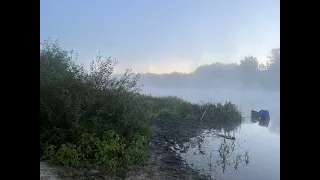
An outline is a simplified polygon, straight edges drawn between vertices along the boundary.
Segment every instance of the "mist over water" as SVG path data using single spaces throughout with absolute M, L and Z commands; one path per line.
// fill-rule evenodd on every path
M 210 175 L 215 178 L 233 180 L 269 180 L 280 179 L 280 91 L 248 90 L 244 91 L 229 89 L 190 89 L 156 88 L 146 86 L 142 88 L 142 93 L 146 94 L 150 94 L 154 96 L 177 96 L 194 103 L 209 102 L 222 102 L 229 101 L 238 105 L 243 114 L 244 122 L 238 130 L 230 133 L 237 139 L 235 141 L 214 137 L 209 133 L 206 134 L 200 148 L 196 146 L 192 147 L 186 152 L 179 155 L 190 165 L 201 172 Z M 264 109 L 269 111 L 271 119 L 267 127 L 261 126 L 257 123 L 250 122 L 251 109 L 258 111 Z M 220 147 L 234 147 L 234 149 L 230 150 L 227 158 L 223 159 L 219 153 Z M 243 158 L 242 163 L 238 163 L 237 156 L 245 157 L 244 154 L 248 151 L 248 164 Z
M 48 1 L 40 1 L 40 157 L 46 157 L 54 162 L 80 170 L 77 166 L 85 167 L 89 170 L 70 174 L 88 177 L 92 167 L 125 176 L 125 179 L 178 180 L 203 178 L 195 170 L 214 179 L 237 180 L 276 180 L 280 178 L 280 0 L 240 0 L 215 1 L 211 0 L 197 1 L 192 0 L 160 1 L 91 1 L 71 1 L 60 0 Z M 199 105 L 184 102 L 177 98 L 155 98 L 136 94 L 139 84 L 145 85 L 142 89 L 143 94 L 158 96 L 177 96 L 189 102 L 203 104 Z M 261 110 L 268 110 L 270 114 L 270 121 L 262 121 L 257 114 Z M 233 105 L 237 104 L 242 113 L 242 117 Z M 108 149 L 102 148 L 106 141 L 110 142 Z M 256 111 L 257 119 L 252 118 L 252 110 Z M 187 168 L 182 167 L 184 163 L 189 164 Z M 144 164 L 135 168 L 130 166 Z M 102 173 L 93 173 L 100 177 Z

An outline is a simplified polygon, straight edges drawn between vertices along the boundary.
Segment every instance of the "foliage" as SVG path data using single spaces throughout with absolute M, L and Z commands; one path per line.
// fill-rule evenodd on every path
M 225 102 L 224 104 L 218 103 L 195 104 L 185 101 L 181 98 L 169 96 L 167 97 L 158 97 L 144 96 L 150 107 L 151 107 L 154 114 L 153 124 L 161 130 L 161 138 L 165 140 L 186 141 L 190 138 L 196 135 L 202 128 L 215 129 L 219 131 L 223 130 L 226 131 L 232 131 L 239 127 L 242 122 L 242 117 L 241 113 L 236 105 L 229 102 Z
M 134 164 L 134 163 L 138 163 L 145 158 L 147 143 L 147 139 L 143 136 L 137 134 L 133 135 L 133 139 L 129 144 L 125 145 L 125 140 L 120 138 L 120 135 L 112 131 L 106 131 L 102 139 L 97 138 L 95 135 L 86 133 L 82 135 L 80 139 L 73 143 L 63 144 L 58 148 L 53 145 L 47 146 L 44 153 L 44 157 L 49 159 L 51 162 L 65 165 L 69 165 L 77 167 L 102 168 L 109 171 L 114 172 L 119 169 L 123 167 L 128 167 Z
M 110 58 L 102 59 L 102 55 L 98 55 L 96 60 L 92 61 L 89 72 L 85 71 L 83 67 L 79 66 L 74 63 L 74 54 L 63 50 L 55 43 L 44 41 L 40 50 L 40 112 L 39 116 L 40 120 L 40 144 L 42 149 L 45 149 L 44 156 L 53 162 L 65 165 L 90 167 L 93 166 L 102 167 L 107 170 L 111 170 L 131 164 L 143 159 L 147 147 L 146 138 L 150 133 L 151 115 L 146 108 L 139 95 L 139 87 L 137 84 L 138 75 L 133 74 L 129 69 L 122 77 L 112 76 L 116 62 L 115 60 Z
M 137 83 L 139 76 L 134 74 L 129 69 L 121 78 L 113 75 L 116 60 L 109 57 L 104 60 L 100 54 L 92 62 L 88 71 L 81 66 L 75 64 L 75 53 L 63 50 L 55 43 L 44 41 L 40 49 L 40 111 L 39 116 L 40 148 L 44 150 L 44 158 L 54 163 L 81 168 L 95 168 L 113 172 L 127 168 L 144 160 L 148 149 L 148 141 L 151 134 L 152 124 L 160 129 L 163 140 L 170 139 L 187 139 L 196 135 L 197 131 L 201 128 L 200 123 L 204 127 L 226 129 L 222 124 L 229 124 L 231 128 L 235 128 L 234 124 L 241 123 L 241 115 L 236 106 L 230 103 L 220 104 L 194 104 L 177 97 L 155 97 L 143 95 L 139 93 L 140 88 Z

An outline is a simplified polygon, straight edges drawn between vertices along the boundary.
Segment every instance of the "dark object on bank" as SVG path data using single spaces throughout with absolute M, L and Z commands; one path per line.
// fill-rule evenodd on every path
M 266 110 L 260 110 L 259 112 L 254 110 L 251 110 L 251 122 L 255 123 L 259 122 L 260 127 L 261 126 L 268 127 L 270 120 L 270 115 L 268 111 Z

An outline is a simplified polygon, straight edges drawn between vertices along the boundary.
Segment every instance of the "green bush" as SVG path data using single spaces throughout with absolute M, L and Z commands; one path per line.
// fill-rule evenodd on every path
M 133 164 L 145 159 L 146 158 L 147 148 L 148 142 L 145 136 L 140 136 L 142 135 L 135 134 L 131 142 L 129 147 L 124 150 L 123 154 L 125 158 L 124 159 L 124 163 L 126 167 L 133 165 Z
M 98 168 L 112 172 L 115 172 L 121 168 L 125 167 L 129 167 L 134 164 L 141 162 L 145 158 L 147 150 L 147 138 L 138 134 L 133 135 L 133 138 L 131 142 L 125 145 L 125 140 L 120 138 L 120 135 L 112 131 L 106 131 L 102 139 L 100 139 L 91 134 L 86 133 L 77 141 L 73 143 L 63 144 L 58 148 L 52 145 L 48 146 L 47 147 L 44 153 L 44 157 L 48 158 L 51 162 L 59 164 L 71 166 L 76 167 L 81 167 Z
M 139 90 L 137 83 L 138 75 L 133 74 L 129 69 L 122 77 L 117 77 L 112 75 L 115 66 L 117 62 L 113 59 L 109 58 L 103 59 L 99 54 L 96 60 L 92 61 L 89 71 L 85 71 L 83 67 L 79 66 L 74 63 L 74 54 L 63 50 L 55 43 L 44 41 L 40 50 L 40 112 L 39 116 L 40 120 L 40 147 L 45 150 L 44 157 L 55 163 L 72 166 L 97 167 L 102 167 L 107 170 L 113 171 L 117 168 L 131 164 L 143 159 L 147 143 L 143 143 L 150 134 L 151 120 L 151 113 L 140 97 Z
M 64 165 L 68 165 L 77 166 L 80 164 L 81 153 L 78 150 L 76 145 L 72 144 L 62 144 L 62 146 L 57 150 L 56 154 L 54 154 L 53 158 L 55 161 L 56 162 L 60 163 Z

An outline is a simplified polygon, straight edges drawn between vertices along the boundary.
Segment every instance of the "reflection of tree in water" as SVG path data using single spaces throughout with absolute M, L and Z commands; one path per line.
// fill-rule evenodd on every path
M 227 167 L 231 167 L 235 170 L 237 170 L 241 164 L 249 165 L 249 151 L 244 151 L 240 153 L 240 146 L 237 142 L 235 138 L 235 132 L 240 130 L 242 122 L 242 115 L 233 112 L 236 107 L 230 104 L 227 104 L 223 110 L 220 110 L 219 108 L 209 112 L 204 116 L 203 121 L 202 128 L 209 129 L 189 142 L 182 145 L 175 145 L 179 147 L 172 147 L 177 151 L 181 153 L 187 152 L 190 147 L 196 150 L 193 155 L 198 155 L 202 156 L 205 160 L 209 168 L 209 172 L 212 177 L 215 173 L 218 177 L 220 173 L 216 172 L 221 169 L 224 174 L 226 171 Z M 207 149 L 204 145 L 213 140 L 219 140 L 221 137 L 221 144 L 214 148 Z M 218 117 L 213 119 L 209 117 Z M 221 104 L 217 104 L 218 107 Z M 204 173 L 204 168 L 202 170 Z
M 249 164 L 249 150 L 247 150 L 243 153 L 245 154 L 234 154 L 235 148 L 235 141 L 226 141 L 226 139 L 223 139 L 223 141 L 220 145 L 218 152 L 221 159 L 222 160 L 218 160 L 217 163 L 219 166 L 220 164 L 224 173 L 227 165 L 230 166 L 231 164 L 230 159 L 233 159 L 232 163 L 235 170 L 237 170 L 240 164 L 244 162 L 246 166 L 247 165 Z
M 241 152 L 239 152 L 240 144 L 238 144 L 236 140 L 231 140 L 226 138 L 222 138 L 221 143 L 218 147 L 214 149 L 208 150 L 204 147 L 204 143 L 213 140 L 209 137 L 215 136 L 212 132 L 212 131 L 205 133 L 195 139 L 191 145 L 193 148 L 197 146 L 197 149 L 198 153 L 194 152 L 194 155 L 200 155 L 204 157 L 209 168 L 209 172 L 206 173 L 214 174 L 218 176 L 220 174 L 216 171 L 222 169 L 222 173 L 226 172 L 227 167 L 232 167 L 236 172 L 241 164 L 247 166 L 249 163 L 249 150 L 244 150 Z M 212 156 L 216 153 L 218 155 L 214 156 Z

